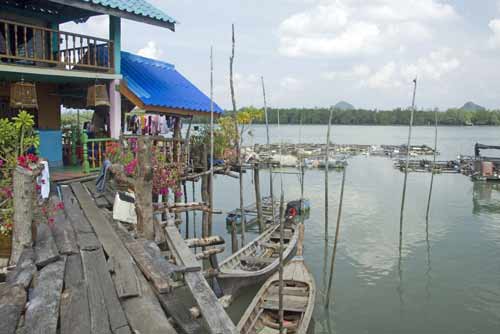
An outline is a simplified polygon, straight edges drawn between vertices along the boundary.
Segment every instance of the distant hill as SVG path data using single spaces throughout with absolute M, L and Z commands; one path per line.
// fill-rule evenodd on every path
M 480 111 L 485 110 L 487 109 L 482 106 L 481 106 L 469 101 L 470 102 L 466 102 L 460 109 L 460 110 L 465 111 Z
M 355 108 L 354 106 L 349 103 L 344 101 L 341 101 L 336 104 L 335 104 L 333 108 L 337 110 L 354 110 Z

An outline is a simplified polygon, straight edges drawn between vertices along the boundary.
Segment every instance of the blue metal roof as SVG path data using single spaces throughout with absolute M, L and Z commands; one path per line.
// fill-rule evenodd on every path
M 201 91 L 175 69 L 174 65 L 164 62 L 143 57 L 121 51 L 121 71 L 123 76 L 127 83 L 127 87 L 147 106 L 152 106 L 183 109 L 190 111 L 210 112 L 210 99 Z M 222 114 L 224 111 L 215 102 L 213 108 L 215 114 Z
M 169 16 L 161 10 L 153 6 L 145 0 L 73 0 L 76 2 L 84 3 L 90 6 L 93 5 L 100 6 L 117 10 L 130 14 L 140 16 L 161 22 L 173 24 L 177 23 L 175 19 Z M 60 3 L 60 0 L 55 1 Z M 68 4 L 71 6 L 71 3 Z

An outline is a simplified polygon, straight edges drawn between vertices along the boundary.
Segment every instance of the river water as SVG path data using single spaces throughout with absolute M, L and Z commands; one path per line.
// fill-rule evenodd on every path
M 474 183 L 464 175 L 444 174 L 435 176 L 430 218 L 426 224 L 425 215 L 431 174 L 417 173 L 409 174 L 401 256 L 399 252 L 399 217 L 404 174 L 393 168 L 390 158 L 360 156 L 350 158 L 346 176 L 343 212 L 330 306 L 329 311 L 324 308 L 324 292 L 333 244 L 342 173 L 331 171 L 329 175 L 329 205 L 330 216 L 327 240 L 325 243 L 324 198 L 324 170 L 307 170 L 305 180 L 305 197 L 311 200 L 311 216 L 306 223 L 305 260 L 314 275 L 318 291 L 314 316 L 314 333 L 454 333 L 498 333 L 500 329 L 500 188 L 494 184 Z M 441 153 L 439 159 L 453 159 L 459 154 L 473 154 L 473 143 L 500 144 L 500 127 L 444 127 L 439 129 L 438 149 Z M 332 141 L 336 143 L 365 144 L 404 144 L 407 139 L 407 127 L 332 126 Z M 322 143 L 326 140 L 326 126 L 271 126 L 271 138 L 273 142 L 293 142 Z M 229 210 L 239 207 L 238 180 L 217 175 L 215 182 L 215 208 Z M 300 185 L 296 175 L 283 174 L 283 184 L 286 199 L 290 200 L 300 198 Z M 258 287 L 245 290 L 244 295 L 233 303 L 230 314 L 236 323 Z M 434 127 L 415 127 L 411 143 L 433 145 Z M 230 248 L 230 238 L 227 234 L 224 215 L 216 215 L 214 219 L 214 233 L 224 236 L 227 241 L 225 256 Z M 260 125 L 252 128 L 253 136 L 245 138 L 246 144 L 265 143 L 265 128 Z M 251 173 L 244 176 L 246 204 L 254 201 L 254 190 Z M 268 172 L 261 171 L 262 195 L 268 195 Z M 274 176 L 274 187 L 279 190 L 281 183 L 280 176 Z M 197 234 L 200 235 L 200 214 L 197 218 Z M 247 232 L 247 242 L 257 235 Z

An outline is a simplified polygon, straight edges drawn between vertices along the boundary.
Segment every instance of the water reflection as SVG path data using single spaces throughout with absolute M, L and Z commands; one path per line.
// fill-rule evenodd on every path
M 487 213 L 487 214 L 494 213 L 500 213 L 500 183 L 492 182 L 483 182 L 477 181 L 473 183 L 473 213 L 477 215 Z

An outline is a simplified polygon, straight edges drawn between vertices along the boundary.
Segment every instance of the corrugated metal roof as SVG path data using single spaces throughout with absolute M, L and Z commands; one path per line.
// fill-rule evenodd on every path
M 116 9 L 137 15 L 147 17 L 156 20 L 175 24 L 176 20 L 166 14 L 161 10 L 153 6 L 144 0 L 78 0 L 78 1 L 102 6 L 111 8 Z
M 210 112 L 210 99 L 187 79 L 175 69 L 174 65 L 164 62 L 143 57 L 121 51 L 121 71 L 129 89 L 147 106 L 153 106 L 171 108 L 176 108 L 195 111 L 206 112 Z M 222 114 L 223 110 L 218 105 L 214 103 L 214 113 Z

